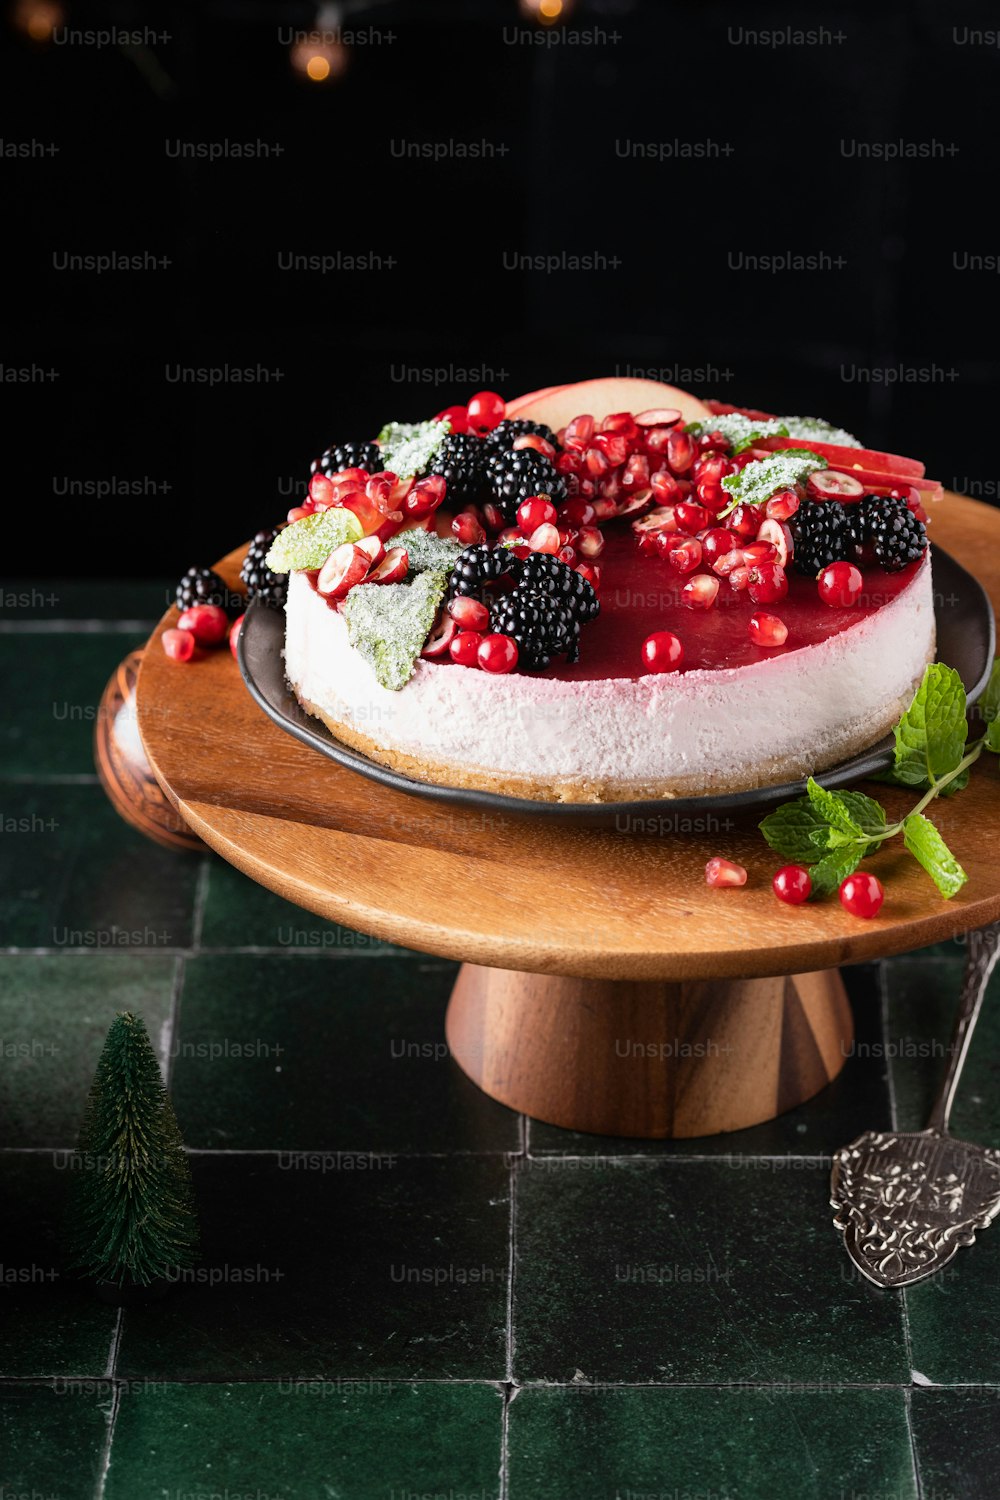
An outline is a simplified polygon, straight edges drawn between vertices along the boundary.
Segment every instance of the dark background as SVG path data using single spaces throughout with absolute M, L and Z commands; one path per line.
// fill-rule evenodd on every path
M 3 77 L 6 293 L 2 349 L 7 440 L 5 509 L 11 529 L 5 573 L 176 575 L 193 562 L 207 563 L 286 511 L 311 459 L 335 438 L 371 436 L 387 418 L 421 418 L 485 385 L 509 397 L 536 386 L 619 372 L 646 374 L 742 404 L 827 416 L 876 445 L 923 456 L 930 474 L 985 499 L 995 497 L 1000 470 L 994 460 L 996 274 L 955 267 L 966 253 L 997 257 L 995 102 L 1000 48 L 967 35 L 998 24 L 986 5 L 805 8 L 578 0 L 556 42 L 510 0 L 474 4 L 384 4 L 350 12 L 342 26 L 361 31 L 337 80 L 314 84 L 292 68 L 287 30 L 315 27 L 315 8 L 248 3 L 134 7 L 24 0 L 5 14 Z M 166 257 L 168 267 L 107 273 L 57 268 L 61 256 L 116 252 Z M 617 256 L 596 271 L 523 271 L 503 264 L 511 253 Z M 70 30 L 114 25 L 169 34 L 111 46 L 44 35 L 51 20 Z M 282 271 L 281 254 L 381 256 L 374 270 Z M 177 144 L 260 142 L 273 154 L 255 159 L 177 159 Z M 486 159 L 413 159 L 400 151 L 449 141 L 486 143 Z M 268 371 L 250 382 L 191 383 L 169 378 L 178 368 Z M 820 270 L 748 270 L 748 256 L 828 256 Z M 764 47 L 744 34 L 787 27 L 822 29 L 819 41 Z M 860 153 L 885 141 L 936 154 L 887 162 Z M 623 155 L 637 142 L 666 147 L 663 161 Z M 10 148 L 34 140 L 59 151 L 23 158 Z M 892 386 L 856 373 L 890 369 L 901 378 Z M 94 487 L 140 490 L 101 498 Z

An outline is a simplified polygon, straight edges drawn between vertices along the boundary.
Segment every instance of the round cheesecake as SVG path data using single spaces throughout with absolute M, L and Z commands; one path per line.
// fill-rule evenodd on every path
M 851 608 L 831 609 L 818 600 L 813 580 L 795 579 L 781 614 L 789 624 L 788 644 L 776 651 L 754 646 L 734 617 L 751 612 L 743 600 L 698 618 L 680 602 L 676 575 L 664 564 L 639 556 L 623 537 L 616 586 L 609 556 L 600 618 L 592 625 L 581 662 L 499 677 L 448 661 L 421 660 L 401 692 L 381 688 L 367 662 L 350 645 L 344 620 L 304 572 L 292 575 L 287 602 L 285 662 L 287 676 L 301 704 L 348 744 L 394 770 L 444 784 L 485 789 L 538 800 L 601 801 L 658 798 L 754 788 L 825 770 L 876 742 L 898 721 L 935 650 L 931 552 L 899 574 L 871 574 L 872 591 Z M 644 675 L 633 667 L 644 635 L 675 626 L 684 633 L 689 669 L 679 673 Z

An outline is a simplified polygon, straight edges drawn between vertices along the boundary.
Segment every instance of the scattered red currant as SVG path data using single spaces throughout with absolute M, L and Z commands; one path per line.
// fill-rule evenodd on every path
M 810 874 L 806 867 L 792 864 L 780 868 L 773 877 L 772 886 L 775 896 L 784 903 L 795 905 L 803 903 L 811 894 L 812 886 Z
M 655 673 L 665 673 L 679 670 L 683 663 L 684 654 L 683 645 L 676 635 L 666 631 L 652 633 L 642 644 L 642 660 L 648 671 Z
M 242 626 L 245 618 L 245 614 L 241 614 L 234 622 L 230 628 L 229 633 L 229 644 L 233 657 L 237 658 L 237 645 Z
M 854 565 L 845 561 L 831 563 L 819 573 L 817 582 L 819 594 L 824 603 L 832 607 L 850 607 L 856 604 L 863 588 L 863 577 L 859 569 Z
M 473 395 L 466 408 L 468 428 L 474 432 L 484 432 L 494 430 L 504 418 L 506 413 L 506 404 L 501 396 L 489 391 L 483 391 Z
M 480 633 L 472 630 L 463 630 L 450 642 L 449 653 L 453 661 L 463 666 L 474 667 L 478 665 L 478 649 L 484 638 Z
M 709 860 L 705 867 L 705 876 L 706 884 L 713 888 L 732 887 L 741 887 L 747 883 L 747 872 L 745 868 L 738 864 L 721 857 L 716 857 Z
M 445 419 L 449 421 L 452 433 L 467 433 L 469 429 L 467 408 L 459 405 L 453 405 L 443 410 L 436 415 L 435 420 L 440 421 Z
M 183 663 L 192 660 L 196 647 L 195 635 L 190 630 L 174 629 L 167 629 L 161 637 L 164 653 L 172 659 Z
M 198 646 L 211 647 L 220 644 L 227 636 L 229 629 L 229 622 L 225 612 L 220 606 L 208 604 L 196 604 L 183 611 L 178 620 L 178 629 L 192 633 Z
M 482 637 L 477 652 L 478 665 L 484 670 L 497 674 L 510 672 L 517 666 L 519 652 L 516 641 L 510 636 L 503 634 L 492 634 Z
M 881 882 L 874 875 L 866 873 L 856 873 L 846 878 L 841 884 L 839 890 L 839 901 L 849 913 L 859 918 L 870 919 L 877 915 L 883 904 L 885 892 Z

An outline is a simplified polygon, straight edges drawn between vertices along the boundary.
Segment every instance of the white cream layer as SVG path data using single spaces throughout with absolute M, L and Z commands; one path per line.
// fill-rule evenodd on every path
M 872 741 L 884 725 L 887 711 L 902 710 L 932 651 L 934 624 L 930 553 L 912 581 L 896 598 L 850 628 L 822 642 L 748 666 L 600 681 L 564 681 L 515 673 L 500 677 L 470 668 L 419 661 L 412 679 L 399 693 L 383 689 L 362 657 L 349 646 L 344 619 L 318 596 L 302 574 L 292 576 L 287 605 L 285 662 L 288 679 L 308 702 L 386 748 L 460 766 L 558 780 L 611 779 L 640 782 L 696 776 L 708 784 L 780 762 L 793 762 L 798 773 L 836 762 L 838 749 Z

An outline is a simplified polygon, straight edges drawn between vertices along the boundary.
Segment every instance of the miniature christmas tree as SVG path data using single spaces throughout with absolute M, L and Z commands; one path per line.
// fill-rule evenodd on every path
M 79 1140 L 80 1169 L 76 1177 L 70 1236 L 77 1266 L 99 1281 L 144 1287 L 192 1263 L 197 1249 L 198 1228 L 190 1175 L 177 1122 L 143 1021 L 126 1011 L 112 1022 L 97 1068 Z

